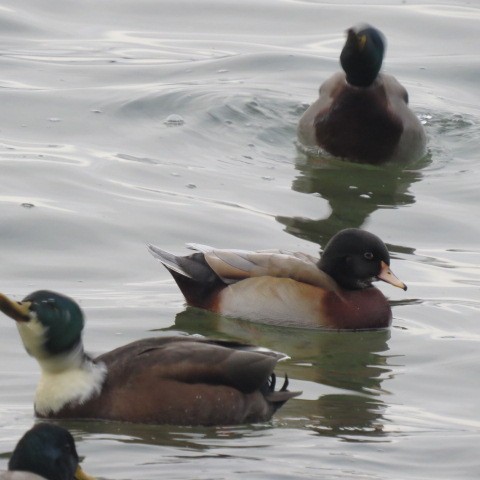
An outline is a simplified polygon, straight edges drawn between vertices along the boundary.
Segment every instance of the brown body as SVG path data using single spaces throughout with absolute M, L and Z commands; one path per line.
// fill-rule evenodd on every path
M 107 368 L 107 374 L 100 394 L 80 405 L 72 403 L 63 407 L 60 411 L 46 415 L 51 418 L 85 418 L 161 424 L 192 425 L 227 425 L 265 421 L 285 402 L 299 393 L 289 392 L 284 388 L 280 391 L 274 392 L 275 383 L 274 368 L 281 355 L 272 352 L 256 351 L 251 347 L 240 344 L 183 337 L 145 339 L 129 344 L 95 358 L 95 363 L 104 363 Z
M 343 289 L 328 275 L 318 268 L 318 259 L 305 254 L 279 251 L 271 252 L 253 252 L 208 249 L 194 244 L 193 248 L 203 251 L 187 257 L 177 257 L 150 245 L 150 252 L 167 267 L 183 293 L 189 305 L 200 307 L 225 315 L 276 325 L 304 327 L 322 327 L 347 329 L 385 328 L 391 324 L 392 314 L 388 301 L 379 289 L 372 286 L 356 290 Z
M 308 146 L 319 146 L 332 155 L 361 163 L 380 164 L 386 162 L 403 162 L 420 158 L 425 154 L 426 137 L 421 123 L 408 106 L 408 94 L 404 87 L 392 76 L 380 73 L 374 83 L 367 87 L 356 87 L 347 83 L 345 72 L 338 72 L 323 83 L 319 92 L 319 99 L 307 109 L 300 120 L 298 128 L 298 136 L 301 142 Z

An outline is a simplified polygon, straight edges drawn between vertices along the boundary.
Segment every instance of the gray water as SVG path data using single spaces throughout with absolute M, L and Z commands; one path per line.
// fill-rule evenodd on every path
M 310 478 L 354 480 L 474 479 L 479 477 L 480 309 L 479 142 L 480 134 L 478 33 L 480 22 L 480 4 L 464 1 L 326 1 L 264 0 L 246 1 L 118 0 L 2 0 L 0 7 L 0 242 L 1 262 L 0 291 L 18 298 L 44 287 L 69 294 L 79 301 L 87 316 L 85 346 L 94 355 L 140 338 L 171 333 L 196 333 L 257 343 L 287 353 L 292 358 L 279 366 L 278 374 L 289 373 L 292 389 L 303 389 L 303 396 L 288 403 L 269 423 L 228 428 L 187 428 L 87 422 L 64 422 L 74 435 L 87 472 L 105 479 L 295 479 Z M 349 226 L 360 226 L 379 235 L 392 251 L 392 270 L 410 287 L 407 292 L 379 284 L 393 304 L 394 320 L 390 331 L 355 333 L 295 330 L 262 326 L 186 308 L 183 299 L 167 272 L 145 251 L 147 241 L 181 254 L 187 241 L 241 249 L 282 248 L 316 254 L 334 232 Z M 319 84 L 336 69 L 346 27 L 364 20 L 384 31 L 389 41 L 384 68 L 408 88 L 412 108 L 426 126 L 430 150 L 423 160 L 406 168 L 375 168 L 307 158 L 295 143 L 295 126 L 305 108 L 316 98 Z M 32 399 L 39 376 L 38 364 L 24 353 L 14 323 L 2 315 L 0 345 L 0 468 L 4 468 L 17 439 L 33 424 Z

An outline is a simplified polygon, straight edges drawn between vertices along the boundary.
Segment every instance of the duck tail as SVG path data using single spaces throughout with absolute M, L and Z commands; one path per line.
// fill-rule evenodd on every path
M 149 244 L 147 247 L 150 253 L 164 265 L 173 277 L 189 305 L 195 306 L 208 309 L 214 294 L 225 287 L 225 283 L 218 277 L 205 261 L 204 254 L 199 252 L 186 256 L 177 256 L 170 253 L 155 246 Z
M 290 399 L 298 396 L 303 393 L 300 391 L 295 391 L 293 392 L 288 390 L 289 381 L 287 373 L 285 375 L 285 379 L 283 384 L 280 390 L 275 391 L 276 381 L 276 376 L 273 372 L 270 377 L 264 393 L 266 399 L 274 409 L 274 412 Z

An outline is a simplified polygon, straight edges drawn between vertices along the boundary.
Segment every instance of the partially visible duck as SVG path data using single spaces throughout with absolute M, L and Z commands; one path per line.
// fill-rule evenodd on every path
M 265 251 L 255 252 L 236 250 L 222 250 L 195 244 L 189 246 L 198 252 L 188 256 L 176 256 L 150 245 L 148 250 L 169 270 L 189 304 L 222 314 L 272 324 L 306 327 L 329 327 L 337 329 L 353 329 L 382 328 L 390 325 L 392 317 L 389 303 L 380 290 L 372 286 L 372 281 L 381 280 L 406 290 L 406 286 L 390 270 L 390 257 L 386 246 L 377 236 L 359 229 L 345 229 L 336 234 L 328 243 L 320 260 L 306 254 L 281 251 Z
M 73 437 L 66 429 L 52 424 L 40 423 L 28 430 L 17 444 L 9 461 L 7 472 L 0 472 L 0 480 L 95 480 L 82 470 L 79 464 L 79 459 Z
M 273 370 L 277 362 L 285 356 L 279 353 L 233 342 L 217 341 L 194 337 L 172 337 L 150 338 L 130 343 L 93 359 L 84 352 L 81 335 L 84 324 L 84 316 L 78 304 L 68 297 L 54 292 L 42 290 L 29 295 L 21 302 L 15 302 L 0 293 L 0 310 L 14 319 L 27 352 L 37 360 L 41 368 L 41 376 L 35 396 L 35 414 L 43 418 L 77 418 L 114 420 L 141 423 L 190 425 L 224 425 L 267 421 L 282 404 L 300 393 L 287 391 L 288 379 L 279 391 L 275 391 L 275 377 Z
M 375 164 L 381 164 L 385 162 L 402 162 L 419 160 L 425 153 L 426 139 L 424 130 L 418 118 L 408 107 L 408 91 L 392 76 L 380 72 L 385 50 L 385 38 L 380 31 L 370 25 L 358 25 L 347 30 L 347 39 L 340 56 L 340 62 L 344 71 L 335 73 L 321 85 L 318 100 L 307 109 L 301 118 L 298 127 L 298 135 L 300 142 L 308 146 L 318 146 L 334 156 L 356 162 Z

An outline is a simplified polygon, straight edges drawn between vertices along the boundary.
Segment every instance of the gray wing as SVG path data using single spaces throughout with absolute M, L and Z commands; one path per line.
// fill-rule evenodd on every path
M 282 250 L 254 251 L 215 249 L 204 245 L 188 244 L 189 248 L 202 252 L 209 266 L 225 283 L 230 284 L 248 278 L 266 276 L 270 276 L 278 278 L 288 278 L 322 288 L 335 291 L 338 287 L 331 277 L 319 269 L 317 265 L 318 259 L 307 254 L 299 252 L 290 252 Z

